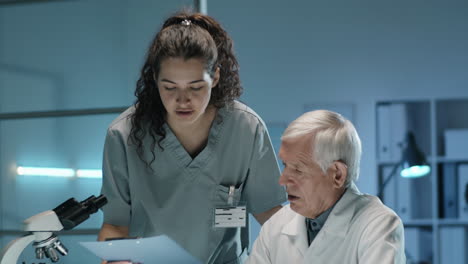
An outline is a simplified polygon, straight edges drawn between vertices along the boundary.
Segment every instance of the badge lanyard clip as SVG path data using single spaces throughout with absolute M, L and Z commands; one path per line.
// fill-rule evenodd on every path
M 232 184 L 229 188 L 228 198 L 228 202 L 227 200 L 229 206 L 232 206 L 233 204 L 234 196 L 235 186 L 233 185 Z

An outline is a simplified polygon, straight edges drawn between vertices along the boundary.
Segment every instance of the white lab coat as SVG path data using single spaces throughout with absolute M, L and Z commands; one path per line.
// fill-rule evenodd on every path
M 255 243 L 246 264 L 283 264 L 288 263 L 347 264 L 385 264 L 389 263 L 400 264 L 406 263 L 406 258 L 404 252 L 404 232 L 401 220 L 393 211 L 381 203 L 377 197 L 360 193 L 356 186 L 352 184 L 335 206 L 328 217 L 324 225 L 309 247 L 304 216 L 295 213 L 288 205 L 279 211 L 263 225 L 260 234 Z

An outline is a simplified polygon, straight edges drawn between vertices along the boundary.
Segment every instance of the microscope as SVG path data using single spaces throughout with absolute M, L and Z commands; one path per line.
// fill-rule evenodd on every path
M 54 233 L 58 231 L 71 229 L 83 222 L 92 214 L 107 203 L 107 199 L 101 194 L 98 198 L 93 195 L 80 202 L 76 201 L 73 197 L 69 199 L 52 210 L 48 210 L 33 216 L 24 221 L 24 231 L 29 232 L 24 236 L 16 239 L 9 243 L 2 251 L 0 257 L 0 264 L 16 264 L 21 254 L 28 244 L 33 242 L 37 259 L 49 258 L 54 263 L 59 260 L 59 253 L 63 256 L 68 255 L 68 250 L 62 243 Z

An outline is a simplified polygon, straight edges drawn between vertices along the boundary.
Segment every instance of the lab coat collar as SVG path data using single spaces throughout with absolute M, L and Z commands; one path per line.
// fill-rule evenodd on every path
M 294 217 L 286 224 L 282 227 L 281 233 L 288 236 L 292 239 L 292 243 L 296 249 L 298 249 L 300 253 L 304 256 L 309 246 L 308 243 L 307 233 L 305 221 L 305 217 L 299 214 L 295 213 Z M 289 211 L 290 210 L 289 205 L 287 205 Z
M 355 201 L 361 194 L 356 185 L 353 183 L 347 189 L 341 198 L 336 204 L 325 223 L 320 232 L 319 235 L 325 233 L 341 237 L 345 237 L 348 231 L 350 222 L 354 214 L 352 213 L 355 209 Z M 308 243 L 306 226 L 305 223 L 305 217 L 297 213 L 295 213 L 294 217 L 286 224 L 282 227 L 281 233 L 285 235 L 290 236 L 294 245 L 304 256 L 309 246 Z M 289 210 L 293 209 L 288 208 Z

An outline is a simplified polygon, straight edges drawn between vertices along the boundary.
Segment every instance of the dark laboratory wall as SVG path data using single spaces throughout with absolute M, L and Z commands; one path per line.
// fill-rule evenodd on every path
M 419 0 L 375 1 L 369 0 L 349 1 L 343 0 L 321 1 L 295 0 L 290 1 L 270 0 L 249 1 L 245 0 L 234 1 L 218 0 L 209 2 L 208 13 L 220 20 L 233 37 L 240 62 L 242 79 L 245 89 L 244 99 L 267 121 L 290 122 L 307 109 L 326 108 L 341 110 L 351 109 L 353 119 L 363 142 L 363 155 L 361 175 L 358 185 L 362 191 L 376 194 L 377 186 L 375 163 L 375 102 L 385 100 L 396 99 L 447 98 L 468 97 L 468 21 L 468 2 L 460 0 L 439 1 L 433 0 Z

